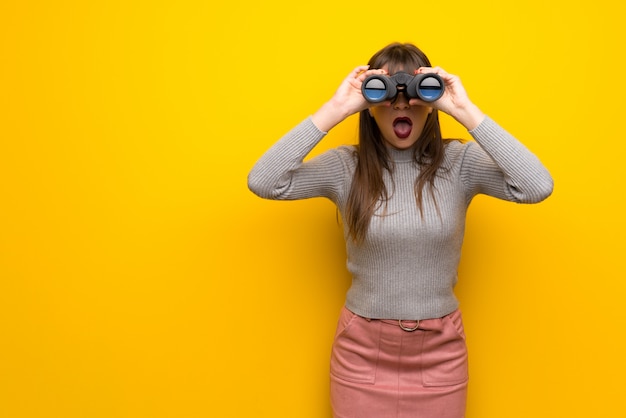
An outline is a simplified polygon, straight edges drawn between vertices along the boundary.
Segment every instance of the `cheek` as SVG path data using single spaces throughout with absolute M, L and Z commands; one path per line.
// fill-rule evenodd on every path
M 420 108 L 415 114 L 415 120 L 420 120 L 422 124 L 424 124 L 429 115 L 432 113 L 432 108 Z
M 369 113 L 374 119 L 376 123 L 380 125 L 381 124 L 386 120 L 387 116 L 385 109 L 378 107 L 374 107 L 369 109 Z
M 415 115 L 414 122 L 415 120 L 415 129 L 420 131 L 421 132 L 423 130 L 430 112 L 429 111 L 426 111 L 422 112 L 418 113 L 420 114 Z
M 379 113 L 375 112 L 373 116 L 374 121 L 378 127 L 380 131 L 384 134 L 392 130 L 392 120 L 388 118 L 385 117 Z

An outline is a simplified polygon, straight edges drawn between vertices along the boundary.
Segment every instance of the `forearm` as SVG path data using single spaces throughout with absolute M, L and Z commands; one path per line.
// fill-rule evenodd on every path
M 264 198 L 275 198 L 283 192 L 289 181 L 288 173 L 292 172 L 301 165 L 303 160 L 326 134 L 318 129 L 308 118 L 295 127 L 270 148 L 263 155 L 256 163 L 248 175 L 248 186 L 251 191 Z
M 533 203 L 543 200 L 551 194 L 553 189 L 553 180 L 549 172 L 537 157 L 524 145 L 513 136 L 488 117 L 484 117 L 482 122 L 475 128 L 470 131 L 475 140 L 497 166 L 504 176 L 509 192 L 518 202 Z
M 311 116 L 311 120 L 320 131 L 327 133 L 334 127 L 351 115 L 354 111 L 347 109 L 339 103 L 332 99 L 323 105 Z

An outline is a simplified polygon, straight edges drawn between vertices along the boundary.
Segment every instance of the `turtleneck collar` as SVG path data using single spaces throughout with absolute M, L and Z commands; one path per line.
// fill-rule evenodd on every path
M 409 162 L 414 161 L 414 151 L 412 147 L 407 149 L 401 150 L 387 145 L 387 151 L 391 161 L 396 162 Z

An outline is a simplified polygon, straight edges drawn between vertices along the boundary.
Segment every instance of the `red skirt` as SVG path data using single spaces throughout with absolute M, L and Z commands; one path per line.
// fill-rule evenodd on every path
M 332 349 L 331 364 L 331 402 L 335 418 L 464 418 L 466 403 L 468 375 L 468 358 L 461 313 L 457 310 L 442 318 L 415 321 L 377 320 L 360 317 L 344 307 L 341 313 Z

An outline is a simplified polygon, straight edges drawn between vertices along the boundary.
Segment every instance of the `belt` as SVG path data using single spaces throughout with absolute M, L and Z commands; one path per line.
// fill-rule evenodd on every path
M 396 320 L 376 319 L 364 318 L 368 321 L 373 321 L 371 320 L 379 321 L 383 323 L 395 326 L 399 326 L 403 331 L 409 332 L 413 332 L 419 329 L 420 321 L 418 320 Z M 405 322 L 411 323 L 411 325 L 404 325 Z

